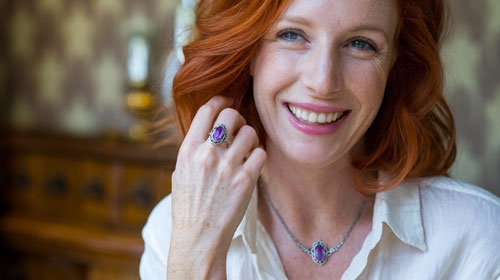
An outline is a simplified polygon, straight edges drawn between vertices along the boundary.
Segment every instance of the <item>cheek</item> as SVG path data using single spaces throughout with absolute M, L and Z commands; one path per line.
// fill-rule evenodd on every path
M 255 57 L 253 71 L 253 80 L 254 96 L 256 100 L 274 95 L 280 92 L 280 90 L 287 86 L 293 79 L 296 76 L 298 64 L 297 57 L 283 51 L 270 48 L 266 49 L 260 49 Z
M 351 90 L 355 95 L 362 107 L 369 107 L 370 110 L 374 110 L 375 115 L 383 99 L 388 73 L 388 68 L 380 60 L 374 59 L 369 60 L 355 61 L 351 63 L 347 63 L 347 67 L 345 67 L 345 74 L 348 79 L 347 83 L 351 86 Z

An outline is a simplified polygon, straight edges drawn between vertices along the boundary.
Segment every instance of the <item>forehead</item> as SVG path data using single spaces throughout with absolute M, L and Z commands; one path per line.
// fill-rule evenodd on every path
M 285 11 L 281 19 L 298 18 L 308 22 L 314 26 L 324 26 L 336 28 L 349 27 L 356 25 L 371 25 L 383 29 L 388 32 L 395 29 L 398 21 L 398 12 L 395 0 L 292 0 L 289 6 Z

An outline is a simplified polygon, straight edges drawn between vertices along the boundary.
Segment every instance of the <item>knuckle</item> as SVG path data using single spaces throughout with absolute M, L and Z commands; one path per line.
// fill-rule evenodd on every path
M 243 185 L 250 185 L 252 181 L 252 176 L 248 170 L 244 169 L 242 169 L 239 173 L 236 179 L 237 183 Z
M 252 146 L 257 146 L 260 141 L 256 131 L 254 128 L 248 125 L 244 125 L 241 129 L 240 127 L 240 133 L 250 142 L 252 143 Z
M 233 149 L 232 151 L 228 151 L 225 156 L 225 162 L 232 165 L 238 164 L 241 159 L 241 153 L 243 152 L 238 149 Z
M 191 155 L 194 151 L 194 145 L 185 141 L 186 142 L 183 142 L 179 149 L 178 156 L 187 156 Z
M 220 116 L 225 119 L 230 120 L 234 120 L 238 122 L 245 123 L 247 123 L 246 122 L 242 115 L 236 110 L 232 108 L 226 108 L 222 110 L 219 116 Z
M 244 125 L 242 128 L 245 133 L 247 137 L 258 138 L 257 133 L 254 128 L 248 125 Z
M 220 114 L 228 117 L 229 118 L 235 118 L 242 115 L 239 114 L 239 112 L 232 108 L 226 108 L 222 110 Z
M 231 176 L 232 170 L 232 165 L 227 161 L 222 161 L 219 163 L 220 173 L 223 178 L 227 178 Z
M 217 156 L 217 154 L 214 148 L 212 147 L 206 147 L 208 148 L 202 150 L 199 154 L 199 162 L 201 166 L 204 170 L 211 168 L 216 162 Z
M 229 162 L 234 163 L 234 162 L 237 158 L 237 153 L 233 151 L 228 151 L 225 156 L 225 158 L 224 162 Z
M 203 105 L 199 108 L 198 113 L 199 113 L 203 115 L 214 115 L 215 113 L 215 108 L 209 103 Z
M 224 97 L 219 95 L 215 95 L 211 97 L 207 103 L 209 104 L 213 103 L 222 102 L 222 101 L 224 98 Z

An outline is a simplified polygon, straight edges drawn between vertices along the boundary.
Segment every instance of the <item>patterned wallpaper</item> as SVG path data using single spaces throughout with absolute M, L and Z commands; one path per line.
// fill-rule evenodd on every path
M 0 64 L 0 81 L 2 112 L 2 124 L 21 128 L 32 128 L 61 131 L 76 134 L 98 134 L 104 131 L 125 134 L 134 121 L 124 105 L 124 97 L 128 89 L 126 72 L 127 40 L 131 33 L 139 31 L 149 35 L 151 42 L 151 84 L 156 87 L 161 81 L 161 71 L 168 51 L 171 47 L 173 32 L 173 15 L 177 0 L 20 0 L 13 1 L 0 0 L 1 51 Z
M 46 129 L 86 135 L 100 133 L 109 129 L 124 134 L 133 121 L 123 104 L 123 98 L 127 89 L 126 76 L 126 39 L 130 30 L 137 28 L 150 31 L 153 47 L 152 84 L 161 84 L 162 67 L 172 43 L 174 10 L 180 0 L 18 0 L 14 1 L 0 0 L 0 41 L 5 43 L 0 44 L 0 124 L 21 128 L 31 128 Z M 451 4 L 453 15 L 452 26 L 442 53 L 445 62 L 447 79 L 446 94 L 455 115 L 457 125 L 459 154 L 451 173 L 457 178 L 486 188 L 500 196 L 500 125 L 496 122 L 500 115 L 500 0 L 452 0 Z
M 452 175 L 458 179 L 478 185 L 488 189 L 497 195 L 500 195 L 500 126 L 498 122 L 500 118 L 500 0 L 455 0 L 450 2 L 453 14 L 452 25 L 442 52 L 445 63 L 447 79 L 446 84 L 446 96 L 452 107 L 457 127 L 457 137 L 458 153 L 457 160 L 452 170 Z

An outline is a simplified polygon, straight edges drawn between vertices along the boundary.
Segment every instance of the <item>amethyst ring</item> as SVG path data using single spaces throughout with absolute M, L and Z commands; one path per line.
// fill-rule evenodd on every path
M 217 145 L 223 142 L 226 142 L 229 147 L 230 142 L 228 138 L 227 128 L 226 128 L 224 124 L 219 124 L 213 128 L 209 134 L 209 137 L 210 141 L 213 145 Z

